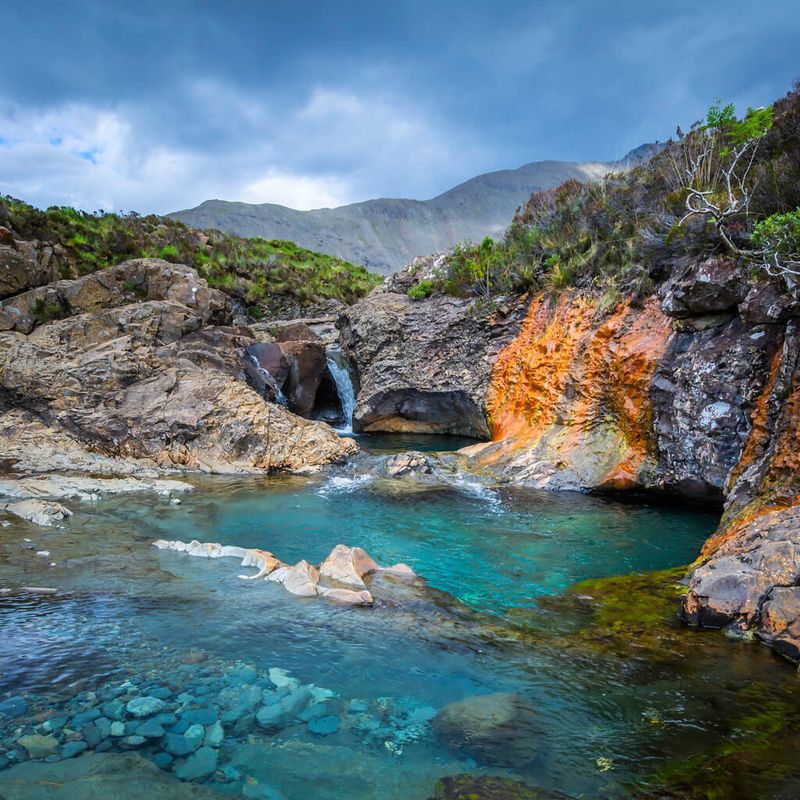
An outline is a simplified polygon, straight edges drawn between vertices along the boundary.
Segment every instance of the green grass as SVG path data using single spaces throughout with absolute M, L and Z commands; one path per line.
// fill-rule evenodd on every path
M 74 278 L 137 257 L 156 257 L 193 267 L 214 286 L 244 302 L 257 318 L 269 316 L 271 308 L 280 306 L 287 296 L 302 306 L 333 299 L 349 304 L 362 297 L 383 280 L 360 266 L 299 247 L 293 242 L 239 237 L 215 231 L 199 232 L 169 218 L 100 212 L 92 214 L 65 207 L 53 207 L 41 210 L 16 199 L 0 196 L 0 224 L 14 229 L 22 239 L 39 239 L 58 246 L 55 250 L 58 271 L 62 278 Z

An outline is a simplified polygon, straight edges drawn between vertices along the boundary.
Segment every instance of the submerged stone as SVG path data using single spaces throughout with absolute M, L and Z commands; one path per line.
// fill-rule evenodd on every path
M 45 721 L 42 726 L 47 733 L 58 733 L 64 728 L 68 721 L 68 717 L 62 716 L 60 717 L 53 717 Z
M 203 744 L 207 747 L 219 747 L 224 739 L 224 730 L 222 724 L 218 721 L 207 728 Z
M 138 718 L 142 718 L 150 716 L 162 710 L 166 705 L 164 701 L 156 697 L 148 696 L 140 696 L 129 701 L 126 706 L 126 710 L 133 716 Z
M 475 774 L 465 774 L 443 778 L 436 783 L 433 800 L 569 800 L 568 796 L 559 792 L 531 787 L 523 783 L 510 778 Z
M 154 756 L 154 760 L 156 764 L 160 769 L 167 770 L 170 766 L 174 760 L 173 756 L 166 752 L 160 751 Z
M 27 751 L 30 758 L 35 759 L 44 758 L 50 755 L 58 754 L 59 746 L 59 741 L 54 736 L 33 734 L 20 737 L 17 741 Z
M 72 741 L 67 743 L 62 747 L 61 754 L 62 758 L 66 759 L 75 757 L 86 751 L 88 748 L 88 744 L 83 741 Z
M 154 738 L 160 738 L 165 735 L 165 728 L 153 719 L 150 719 L 140 724 L 135 731 L 136 735 L 151 739 Z
M 336 733 L 339 729 L 340 725 L 340 721 L 338 717 L 333 715 L 326 715 L 309 721 L 307 725 L 308 730 L 315 735 L 324 736 Z
M 182 781 L 194 780 L 205 777 L 211 774 L 216 770 L 218 755 L 215 749 L 208 747 L 201 747 L 197 752 L 192 755 L 186 762 L 175 771 L 175 775 Z
M 182 716 L 182 720 L 190 725 L 196 724 L 205 725 L 210 725 L 214 723 L 218 720 L 219 716 L 218 710 L 211 708 L 202 708 L 185 711 Z
M 69 726 L 75 730 L 81 730 L 86 725 L 101 716 L 100 710 L 96 708 L 92 708 L 82 712 L 74 716 Z
M 121 720 L 123 717 L 125 709 L 125 704 L 119 700 L 115 699 L 103 704 L 101 708 L 103 715 L 113 720 Z
M 0 715 L 4 715 L 13 718 L 24 715 L 28 711 L 29 707 L 28 701 L 21 697 L 11 697 L 4 700 L 0 701 Z

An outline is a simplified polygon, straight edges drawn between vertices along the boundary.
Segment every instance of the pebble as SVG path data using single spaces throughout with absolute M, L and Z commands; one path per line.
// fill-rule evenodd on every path
M 218 757 L 217 751 L 209 747 L 201 747 L 197 752 L 192 755 L 186 762 L 175 771 L 175 775 L 181 780 L 193 780 L 208 776 L 216 770 Z
M 121 721 L 116 721 L 111 724 L 110 733 L 111 737 L 121 737 L 125 735 L 125 724 Z
M 217 721 L 207 729 L 203 743 L 207 747 L 219 747 L 224 739 L 224 730 L 221 723 Z
M 148 696 L 140 696 L 134 698 L 127 703 L 126 710 L 135 717 L 140 718 L 147 717 L 157 713 L 164 709 L 166 705 L 164 701 L 156 697 Z
M 129 747 L 133 748 L 137 748 L 143 745 L 146 741 L 145 737 L 138 735 L 131 735 L 122 739 L 123 744 Z
M 182 501 L 178 498 L 171 498 L 170 503 L 175 506 L 183 504 L 182 503 Z
M 79 755 L 88 749 L 88 744 L 84 741 L 72 741 L 67 743 L 62 747 L 61 754 L 62 758 L 65 759 L 73 758 Z
M 196 750 L 199 743 L 196 739 L 191 739 L 184 735 L 173 733 L 167 733 L 162 740 L 162 745 L 165 751 L 174 756 L 185 756 L 191 754 Z
M 60 717 L 53 717 L 45 721 L 42 726 L 44 730 L 50 733 L 58 733 L 64 728 L 68 721 L 67 717 L 62 716 Z
M 27 701 L 21 697 L 10 697 L 0 702 L 0 715 L 4 715 L 13 718 L 24 715 L 28 711 L 29 705 Z
M 173 756 L 166 752 L 162 751 L 155 754 L 154 761 L 158 767 L 164 770 L 168 769 L 174 760 Z
M 165 735 L 165 730 L 163 726 L 157 723 L 153 718 L 138 725 L 135 731 L 135 735 L 142 736 L 149 739 L 160 738 Z
M 308 722 L 307 727 L 310 732 L 317 735 L 324 736 L 334 734 L 339 730 L 340 722 L 338 717 L 333 715 L 327 715 L 312 720 Z
M 195 724 L 206 725 L 212 725 L 218 720 L 219 716 L 218 710 L 211 708 L 202 708 L 185 711 L 182 716 L 182 720 L 189 723 L 191 725 Z
M 99 709 L 93 708 L 76 714 L 71 720 L 70 727 L 76 730 L 81 730 L 84 726 L 100 717 L 101 713 Z

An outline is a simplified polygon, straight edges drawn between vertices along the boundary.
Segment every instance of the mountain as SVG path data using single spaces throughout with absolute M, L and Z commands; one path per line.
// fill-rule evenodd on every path
M 418 256 L 449 248 L 462 241 L 479 241 L 488 235 L 498 238 L 509 224 L 515 211 L 533 192 L 557 186 L 569 179 L 584 181 L 598 178 L 610 171 L 624 169 L 649 158 L 654 153 L 655 145 L 642 145 L 620 161 L 579 163 L 555 161 L 534 162 L 513 170 L 502 170 L 479 175 L 430 200 L 375 199 L 339 207 L 300 211 L 276 204 L 262 204 L 209 200 L 192 209 L 175 212 L 167 215 L 194 228 L 217 229 L 242 236 L 290 240 L 301 246 L 367 266 L 370 270 L 384 274 L 397 270 Z

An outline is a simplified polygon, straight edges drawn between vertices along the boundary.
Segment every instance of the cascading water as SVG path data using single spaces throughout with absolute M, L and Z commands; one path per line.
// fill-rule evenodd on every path
M 356 403 L 355 393 L 351 377 L 347 355 L 339 349 L 335 347 L 327 350 L 327 365 L 336 386 L 338 396 L 341 404 L 344 421 L 341 431 L 352 433 L 352 418 Z
M 285 407 L 288 407 L 288 401 L 274 377 L 269 371 L 262 367 L 257 357 L 248 351 L 247 356 L 254 366 L 256 370 L 266 384 L 273 391 L 275 402 Z

